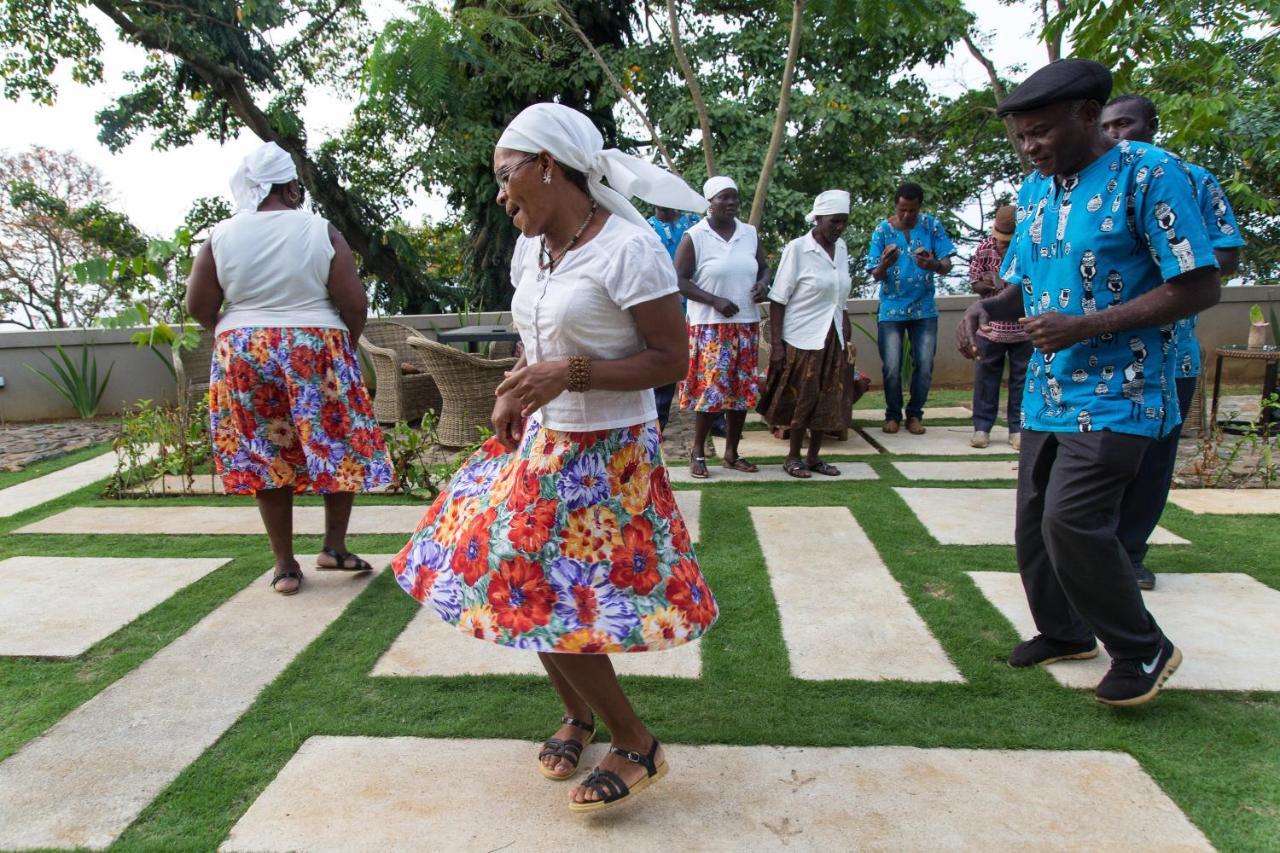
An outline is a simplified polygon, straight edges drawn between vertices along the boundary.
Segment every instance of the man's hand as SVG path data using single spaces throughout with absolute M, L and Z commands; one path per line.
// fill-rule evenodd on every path
M 503 395 L 498 397 L 491 418 L 495 436 L 507 451 L 514 451 L 518 445 L 523 434 L 526 418 L 521 414 L 522 403 L 513 395 Z
M 527 417 L 568 389 L 568 361 L 547 361 L 528 365 L 505 373 L 506 379 L 496 388 L 496 395 L 500 398 L 508 395 L 518 401 L 520 407 L 519 411 L 520 417 Z
M 918 267 L 927 271 L 936 271 L 936 266 L 937 262 L 933 252 L 922 247 L 917 249 L 914 255 L 914 260 Z
M 880 262 L 882 266 L 888 266 L 893 264 L 900 252 L 900 247 L 894 243 L 889 243 L 883 251 Z
M 740 310 L 738 305 L 726 298 L 721 297 L 717 297 L 711 306 L 726 318 L 730 318 L 736 315 Z
M 955 338 L 958 351 L 967 359 L 976 360 L 980 354 L 977 344 L 976 334 L 979 329 L 989 329 L 990 318 L 980 299 L 970 305 L 956 327 Z
M 1024 331 L 1028 333 L 1034 346 L 1045 354 L 1052 354 L 1067 348 L 1090 337 L 1086 330 L 1087 318 L 1053 311 L 1044 313 L 1034 317 L 1023 317 L 1019 319 Z

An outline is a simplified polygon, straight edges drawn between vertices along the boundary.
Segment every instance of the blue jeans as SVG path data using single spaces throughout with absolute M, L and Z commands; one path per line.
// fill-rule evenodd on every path
M 931 384 L 937 337 L 937 317 L 907 321 L 878 321 L 878 347 L 883 366 L 883 379 L 886 402 L 885 419 L 899 422 L 903 420 L 902 361 L 904 336 L 909 337 L 913 367 L 910 385 L 910 398 L 906 408 L 906 417 L 922 418 L 924 409 Z

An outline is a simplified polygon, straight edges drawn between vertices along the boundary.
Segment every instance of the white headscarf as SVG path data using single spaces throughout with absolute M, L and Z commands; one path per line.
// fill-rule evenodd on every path
M 539 103 L 526 108 L 506 127 L 496 146 L 531 153 L 546 151 L 558 162 L 587 176 L 589 193 L 600 206 L 641 227 L 649 228 L 647 221 L 627 199 L 637 197 L 655 205 L 680 210 L 703 212 L 707 207 L 706 202 L 681 179 L 660 167 L 614 149 L 604 149 L 601 133 L 585 115 L 567 106 L 551 103 Z
M 815 198 L 811 212 L 806 215 L 806 221 L 813 223 L 817 216 L 841 214 L 848 214 L 850 209 L 850 196 L 848 192 L 841 190 L 829 190 L 820 194 Z
M 737 185 L 733 179 L 727 176 L 721 175 L 710 177 L 704 184 L 703 191 L 703 197 L 709 201 L 718 194 L 726 189 L 738 189 Z
M 230 185 L 236 211 L 255 211 L 269 193 L 272 185 L 287 183 L 298 178 L 296 167 L 290 155 L 274 141 L 262 144 L 243 159 L 231 178 Z

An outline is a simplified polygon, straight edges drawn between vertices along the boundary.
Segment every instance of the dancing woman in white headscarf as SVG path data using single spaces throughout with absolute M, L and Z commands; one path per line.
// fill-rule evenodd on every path
M 771 346 L 767 382 L 758 409 L 773 430 L 789 430 L 789 450 L 783 471 L 801 480 L 816 474 L 838 476 L 839 470 L 819 458 L 824 432 L 844 429 L 850 406 L 845 402 L 848 366 L 856 352 L 850 340 L 850 321 L 845 309 L 852 285 L 846 244 L 841 237 L 848 224 L 849 193 L 832 189 L 817 196 L 807 220 L 814 225 L 810 231 L 786 245 L 769 293 Z M 807 458 L 800 458 L 805 432 L 810 433 Z
M 543 744 L 535 767 L 550 780 L 570 779 L 600 716 L 613 737 L 610 752 L 570 796 L 572 811 L 593 811 L 615 805 L 664 775 L 665 753 L 624 696 L 608 654 L 660 651 L 700 638 L 718 615 L 670 487 L 661 450 L 653 388 L 677 380 L 686 372 L 687 342 L 674 268 L 665 249 L 625 195 L 678 209 L 704 210 L 702 198 L 665 170 L 615 150 L 603 150 L 601 135 L 584 115 L 562 105 L 538 104 L 523 111 L 502 134 L 493 156 L 498 200 L 521 232 L 511 264 L 512 310 L 525 352 L 499 389 L 492 419 L 496 434 L 462 469 L 427 511 L 418 530 L 392 566 L 403 589 L 471 637 L 538 654 L 567 712 L 558 731 Z
M 355 494 L 390 482 L 390 466 L 353 345 L 366 322 L 367 299 L 350 250 L 342 236 L 323 218 L 299 209 L 305 196 L 290 155 L 274 143 L 264 143 L 246 157 L 230 181 L 237 215 L 216 225 L 194 260 L 186 297 L 189 314 L 218 337 L 211 367 L 210 415 L 215 465 L 228 494 L 254 494 L 276 559 L 271 588 L 288 596 L 300 590 L 303 576 L 292 547 L 292 495 L 312 492 L 324 496 L 326 534 L 315 566 L 322 570 L 370 571 L 370 564 L 347 550 L 345 538 Z

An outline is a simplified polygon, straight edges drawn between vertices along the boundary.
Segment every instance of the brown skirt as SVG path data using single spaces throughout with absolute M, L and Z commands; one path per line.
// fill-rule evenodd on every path
M 766 386 L 757 408 L 772 429 L 791 428 L 807 428 L 817 430 L 843 430 L 847 425 L 848 412 L 844 408 L 847 360 L 833 325 L 830 329 L 822 350 L 802 350 L 784 343 L 785 355 L 780 365 L 770 363 Z

